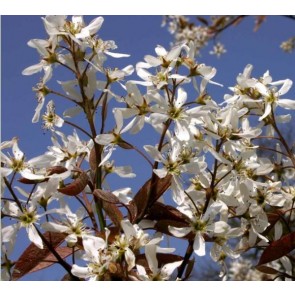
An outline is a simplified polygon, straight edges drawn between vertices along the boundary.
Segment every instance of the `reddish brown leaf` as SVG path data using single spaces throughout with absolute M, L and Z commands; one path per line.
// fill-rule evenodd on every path
M 153 187 L 151 187 L 152 179 L 149 179 L 141 188 L 137 193 L 134 198 L 133 200 L 137 208 L 138 212 L 137 216 L 141 216 L 146 209 L 149 203 L 153 203 L 162 196 L 169 187 L 170 187 L 171 183 L 171 175 L 168 175 L 164 178 L 160 179 L 159 177 L 155 176 L 153 183 Z M 153 192 L 152 194 L 150 193 Z
M 39 180 L 35 180 L 29 179 L 22 177 L 18 179 L 19 182 L 25 184 L 36 184 L 44 182 L 48 180 L 48 178 L 43 179 Z
M 76 195 L 82 192 L 86 186 L 88 182 L 88 177 L 86 173 L 84 172 L 82 172 L 79 176 L 79 177 L 75 179 L 72 183 L 62 188 L 58 189 L 58 191 L 66 195 L 67 195 L 71 196 Z
M 28 272 L 29 273 L 35 272 L 46 268 L 57 262 L 57 260 L 53 254 L 51 253 L 49 253 L 43 260 Z M 59 247 L 55 249 L 56 251 L 63 259 L 67 257 L 73 253 L 73 252 L 72 248 L 64 247 Z M 78 249 L 74 250 L 77 251 Z
M 255 22 L 254 32 L 258 31 L 258 30 L 262 24 L 266 19 L 266 16 L 262 15 L 263 16 L 259 15 L 261 16 L 257 16 Z
M 226 17 L 224 16 L 220 16 L 219 18 L 215 19 L 215 20 L 212 26 L 212 29 L 219 29 L 219 27 L 223 27 L 225 25 L 226 21 Z
M 179 222 L 185 221 L 187 220 L 187 216 L 175 208 L 169 205 L 166 205 L 162 203 L 158 202 L 156 202 L 150 209 L 148 214 L 146 218 L 148 219 L 155 220 L 168 220 L 181 221 Z
M 209 26 L 209 24 L 207 20 L 203 17 L 198 16 L 197 18 L 200 22 L 206 26 Z
M 264 233 L 262 234 L 267 235 L 279 220 L 282 217 L 280 216 L 284 216 L 285 212 L 282 210 L 280 209 L 278 209 L 273 212 L 271 212 L 267 213 L 268 220 L 270 224 L 264 232 Z
M 34 268 L 38 266 L 41 261 L 46 257 L 47 257 L 50 252 L 50 251 L 44 244 L 44 249 L 42 249 L 38 248 L 35 244 L 31 243 L 29 246 L 23 253 L 17 261 L 15 265 L 12 277 L 13 280 L 17 280 L 19 279 L 28 273 Z M 49 242 L 50 240 L 51 245 L 55 248 L 62 243 L 65 237 L 66 236 L 62 233 L 52 233 L 47 232 L 43 234 L 45 235 L 44 236 Z
M 90 152 L 89 159 L 89 164 L 92 171 L 95 171 L 97 167 L 96 158 L 96 156 L 95 147 L 93 147 Z
M 106 213 L 112 221 L 113 222 L 115 226 L 119 227 L 121 226 L 120 223 L 122 219 L 123 221 L 123 215 L 116 205 L 108 202 L 103 201 L 103 206 L 102 206 Z
M 47 168 L 47 172 L 48 176 L 55 174 L 59 174 L 63 173 L 67 171 L 67 168 L 66 168 L 62 166 L 52 166 L 54 167 Z
M 99 189 L 95 189 L 97 190 L 94 190 L 93 195 L 98 198 L 109 203 L 116 204 L 121 204 L 121 202 L 113 193 Z
M 178 255 L 167 253 L 157 253 L 158 267 L 160 267 L 168 263 L 172 263 L 174 262 L 183 260 L 183 257 Z M 139 264 L 145 267 L 148 267 L 148 265 L 145 254 L 140 254 L 136 256 L 136 264 Z
M 261 256 L 259 261 L 258 266 L 262 265 L 280 258 L 286 255 L 290 252 L 295 249 L 295 232 L 292 232 L 282 237 L 278 240 L 271 242 L 269 246 L 264 250 Z
M 129 204 L 125 204 L 120 201 L 113 193 L 99 189 L 95 189 L 93 193 L 94 196 L 106 202 L 113 204 L 119 204 L 123 206 L 128 210 L 129 218 L 131 222 L 135 219 L 137 212 L 137 208 L 133 200 Z
M 261 272 L 267 274 L 275 275 L 279 273 L 279 271 L 278 271 L 273 268 L 262 265 L 258 266 L 256 266 L 256 269 Z
M 134 222 L 138 213 L 138 210 L 136 205 L 134 201 L 132 200 L 127 206 L 128 209 L 129 219 L 131 222 L 132 223 Z

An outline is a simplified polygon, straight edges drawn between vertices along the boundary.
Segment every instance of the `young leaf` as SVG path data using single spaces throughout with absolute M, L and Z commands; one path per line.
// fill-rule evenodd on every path
M 49 253 L 42 261 L 34 267 L 28 272 L 28 274 L 34 272 L 47 268 L 53 264 L 57 262 L 57 260 L 53 254 L 51 253 Z M 60 256 L 60 257 L 64 259 L 73 253 L 73 252 L 72 248 L 66 247 L 59 247 L 55 249 L 56 251 Z M 76 251 L 79 249 L 77 248 L 75 251 Z
M 106 202 L 114 204 L 121 204 L 120 200 L 116 197 L 113 193 L 99 189 L 95 189 L 97 190 L 94 190 L 93 195 L 98 198 Z
M 102 206 L 106 213 L 112 221 L 116 227 L 120 227 L 121 226 L 120 223 L 123 219 L 123 215 L 116 205 L 105 201 L 102 202 L 103 206 Z
M 269 246 L 264 250 L 260 258 L 260 260 L 257 266 L 259 266 L 278 259 L 286 255 L 290 252 L 295 249 L 295 232 L 292 232 L 282 237 L 278 240 L 271 242 Z
M 89 159 L 89 164 L 92 171 L 95 171 L 97 167 L 96 156 L 96 154 L 95 147 L 93 147 L 90 152 Z
M 58 189 L 58 191 L 66 195 L 67 195 L 71 196 L 76 195 L 82 192 L 86 186 L 88 182 L 88 177 L 86 173 L 84 172 L 82 172 L 77 179 L 76 179 L 70 184 L 62 188 Z
M 275 275 L 279 273 L 279 271 L 278 271 L 273 268 L 262 265 L 258 265 L 260 266 L 256 266 L 256 269 L 261 272 L 264 273 L 268 274 Z
M 165 253 L 158 253 L 156 254 L 159 267 L 160 267 L 166 264 L 175 262 L 183 260 L 183 257 L 175 254 Z M 145 267 L 146 269 L 148 266 L 148 265 L 145 254 L 140 254 L 136 256 L 136 264 L 139 264 Z
M 137 208 L 138 212 L 137 211 L 137 216 L 141 217 L 141 216 L 145 211 L 148 204 L 153 203 L 162 196 L 169 187 L 170 187 L 171 183 L 171 175 L 167 175 L 166 177 L 160 179 L 159 177 L 155 176 L 155 181 L 153 181 L 153 187 L 151 187 L 152 179 L 149 179 L 141 188 L 137 193 L 134 198 L 133 200 Z M 152 196 L 150 196 L 151 194 L 151 190 L 153 190 L 153 192 Z M 151 197 L 151 198 L 149 201 L 149 197 Z
M 42 249 L 38 248 L 35 244 L 31 243 L 28 247 L 23 253 L 17 261 L 15 265 L 14 270 L 12 274 L 12 280 L 17 280 L 19 279 L 28 273 L 33 269 L 37 267 L 42 261 L 42 260 L 50 254 L 50 250 L 44 245 L 44 249 Z M 57 247 L 62 243 L 65 237 L 66 236 L 62 233 L 52 233 L 46 232 L 45 234 L 44 232 L 44 237 L 51 243 L 52 247 L 56 248 Z
M 54 166 L 46 169 L 48 177 L 49 176 L 55 174 L 60 174 L 66 172 L 68 169 L 62 166 Z
M 166 205 L 162 203 L 158 202 L 156 202 L 150 209 L 148 215 L 147 214 L 147 219 L 156 220 L 164 220 L 162 219 L 178 221 L 182 222 L 187 220 L 187 216 L 175 208 L 169 205 Z
M 129 216 L 130 221 L 133 222 L 137 214 L 137 208 L 133 200 L 127 204 L 122 203 L 113 193 L 99 189 L 95 189 L 93 193 L 94 196 L 104 201 L 105 202 L 112 204 L 119 204 L 123 206 L 128 210 Z

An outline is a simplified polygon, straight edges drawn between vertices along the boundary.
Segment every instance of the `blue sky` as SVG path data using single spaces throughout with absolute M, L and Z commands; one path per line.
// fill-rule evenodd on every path
M 2 32 L 1 41 L 2 86 L 1 127 L 1 141 L 8 140 L 18 135 L 20 148 L 25 152 L 28 158 L 44 153 L 47 146 L 51 144 L 49 131 L 44 134 L 40 124 L 32 124 L 31 120 L 36 106 L 35 94 L 31 89 L 39 80 L 39 75 L 22 76 L 21 72 L 26 67 L 39 62 L 39 56 L 35 50 L 27 46 L 27 42 L 33 38 L 47 38 L 40 16 L 2 16 L 1 21 Z M 253 17 L 248 17 L 238 26 L 227 30 L 220 37 L 220 41 L 226 45 L 227 53 L 220 58 L 208 54 L 208 48 L 203 51 L 199 61 L 217 68 L 217 74 L 214 80 L 224 85 L 224 87 L 210 86 L 209 93 L 212 97 L 220 102 L 225 94 L 230 92 L 227 87 L 235 85 L 235 80 L 238 73 L 242 72 L 245 66 L 249 63 L 254 65 L 253 76 L 260 76 L 268 69 L 275 80 L 289 78 L 295 81 L 295 73 L 294 69 L 295 55 L 284 53 L 279 47 L 281 42 L 295 35 L 295 21 L 279 16 L 270 16 L 257 33 L 253 33 L 254 21 Z M 144 55 L 149 54 L 154 55 L 154 49 L 158 43 L 168 48 L 173 37 L 168 33 L 166 28 L 161 28 L 162 16 L 104 16 L 105 21 L 99 33 L 100 37 L 105 40 L 114 40 L 118 46 L 117 52 L 131 54 L 130 58 L 115 60 L 110 59 L 110 65 L 117 65 L 121 67 L 142 61 Z M 118 187 L 129 186 L 133 187 L 135 193 L 138 188 L 150 175 L 150 171 L 144 172 L 138 162 L 140 158 L 127 150 L 124 160 L 121 164 L 127 164 L 129 160 L 133 164 L 137 164 L 134 168 L 138 175 L 136 179 L 130 181 L 118 182 L 118 178 L 112 178 Z M 145 137 L 138 137 L 131 140 L 141 146 L 143 142 L 153 140 L 153 134 L 147 127 Z M 285 98 L 295 98 L 295 88 L 294 86 Z M 56 100 L 56 107 L 61 115 L 63 109 Z M 88 22 L 94 17 L 88 16 L 84 18 Z M 54 75 L 50 83 L 54 84 L 56 79 Z M 135 75 L 130 79 L 137 79 Z M 47 99 L 54 99 L 53 95 Z M 120 159 L 120 153 L 116 156 Z M 38 276 L 32 278 L 41 279 Z M 58 73 L 59 68 L 54 72 Z M 212 49 L 212 44 L 208 47 Z

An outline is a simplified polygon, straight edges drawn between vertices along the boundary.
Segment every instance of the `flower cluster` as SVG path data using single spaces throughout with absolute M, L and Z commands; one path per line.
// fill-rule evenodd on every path
M 74 16 L 70 21 L 64 16 L 48 16 L 42 19 L 49 39 L 34 39 L 27 43 L 41 54 L 41 62 L 22 71 L 27 76 L 44 70 L 44 75 L 37 89 L 38 103 L 32 122 L 43 119 L 45 128 L 51 132 L 52 144 L 43 155 L 27 161 L 18 144 L 18 138 L 1 143 L 2 212 L 3 222 L 2 230 L 3 278 L 18 277 L 22 259 L 13 264 L 8 258 L 17 242 L 18 231 L 24 227 L 36 251 L 49 251 L 72 279 L 95 280 L 187 280 L 192 269 L 193 256 L 209 256 L 221 268 L 220 277 L 227 278 L 227 258 L 235 260 L 250 249 L 263 250 L 261 264 L 280 258 L 287 270 L 286 275 L 294 279 L 294 262 L 286 256 L 294 247 L 275 255 L 272 246 L 294 240 L 295 155 L 277 125 L 290 122 L 291 115 L 278 114 L 277 109 L 295 110 L 295 101 L 284 97 L 293 84 L 290 79 L 273 81 L 268 70 L 259 78 L 252 77 L 252 65 L 247 65 L 221 103 L 217 103 L 206 91 L 207 84 L 221 85 L 213 81 L 217 69 L 195 60 L 201 43 L 206 41 L 208 33 L 197 30 L 192 37 L 179 36 L 179 42 L 169 50 L 159 45 L 155 49 L 155 55 L 148 55 L 134 66 L 139 79 L 127 80 L 135 69 L 130 65 L 120 69 L 107 67 L 107 57 L 122 58 L 129 55 L 112 52 L 117 48 L 114 41 L 100 39 L 97 34 L 104 20 L 100 16 L 86 25 L 82 16 Z M 113 189 L 110 175 L 127 179 L 136 177 L 131 165 L 121 166 L 115 163 L 116 150 L 137 152 L 144 162 L 140 169 L 150 169 L 150 178 L 135 194 L 129 186 Z M 138 147 L 129 142 L 129 138 L 145 131 L 146 124 L 156 133 L 157 144 L 148 144 Z M 65 110 L 61 116 L 56 114 L 53 99 L 48 102 L 45 114 L 41 115 L 46 95 L 59 96 L 73 103 L 73 107 Z M 57 82 L 61 89 L 52 89 L 46 84 L 53 77 L 53 65 L 67 69 L 73 76 L 73 80 Z M 187 244 L 183 256 L 174 254 L 174 248 L 162 246 L 172 236 Z M 81 112 L 86 119 L 87 127 L 80 126 L 70 120 Z M 178 17 L 169 25 L 171 30 L 177 30 L 173 23 L 181 23 L 185 30 L 186 18 Z M 66 125 L 74 127 L 73 134 L 67 135 L 58 129 Z M 278 141 L 274 149 L 262 144 L 263 140 Z M 261 156 L 260 150 L 272 150 L 274 157 Z M 226 50 L 218 43 L 213 53 L 219 55 Z M 22 186 L 13 186 L 13 182 L 19 173 Z M 74 256 L 72 266 L 64 259 L 70 255 Z M 114 86 L 115 82 L 122 86 L 123 96 Z M 237 265 L 228 272 L 235 278 Z M 114 120 L 111 126 L 109 117 L 112 112 Z M 5 151 L 11 148 L 13 156 Z M 122 156 L 122 161 L 128 162 L 128 158 Z

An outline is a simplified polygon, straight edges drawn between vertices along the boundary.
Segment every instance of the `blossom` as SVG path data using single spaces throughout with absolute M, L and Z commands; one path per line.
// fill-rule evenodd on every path
M 78 264 L 73 264 L 71 272 L 74 275 L 80 278 L 84 278 L 93 281 L 99 280 L 103 280 L 103 278 L 108 269 L 109 265 L 111 261 L 111 256 L 107 254 L 106 249 L 107 251 L 107 242 L 103 239 L 99 237 L 91 236 L 87 235 L 82 238 L 83 247 L 85 252 L 83 258 L 88 262 L 86 267 L 82 267 L 77 265 Z M 107 240 L 109 232 L 107 229 L 106 234 L 106 240 Z
M 36 180 L 41 180 L 46 177 L 42 174 L 38 174 L 38 169 L 48 166 L 52 159 L 52 158 L 47 155 L 43 155 L 33 158 L 30 160 L 26 161 L 24 153 L 19 149 L 18 144 L 18 140 L 14 138 L 12 145 L 12 149 L 13 157 L 7 156 L 1 151 L 1 161 L 5 166 L 0 168 L 1 176 L 6 177 L 13 173 L 20 173 L 22 177 L 29 179 Z
M 165 281 L 169 280 L 171 276 L 177 267 L 179 267 L 182 263 L 182 261 L 178 261 L 170 263 L 168 263 L 164 265 L 159 268 L 157 259 L 156 255 L 156 251 L 157 249 L 155 245 L 147 245 L 145 248 L 145 254 L 148 264 L 151 273 L 147 273 L 146 269 L 142 266 L 138 264 L 136 266 L 138 274 L 138 278 L 141 280 L 146 281 Z
M 169 226 L 169 231 L 176 237 L 183 237 L 187 235 L 191 232 L 194 234 L 194 241 L 193 248 L 195 253 L 199 256 L 203 256 L 206 254 L 205 249 L 205 243 L 204 234 L 224 234 L 228 229 L 228 224 L 222 220 L 214 222 L 215 216 L 220 213 L 221 208 L 224 206 L 221 202 L 214 202 L 208 208 L 205 213 L 200 216 L 196 215 L 199 213 L 195 212 L 196 211 L 185 204 L 178 208 L 186 215 L 187 215 L 190 221 L 190 226 L 181 228 Z
M 65 219 L 60 222 L 43 222 L 42 227 L 45 231 L 64 233 L 68 235 L 65 240 L 70 247 L 76 244 L 79 238 L 83 237 L 82 238 L 86 235 L 90 235 L 91 230 L 87 229 L 87 226 L 84 224 L 83 219 L 85 215 L 85 209 L 80 209 L 74 214 L 69 207 L 65 202 L 60 199 L 61 204 L 60 209 L 55 213 L 60 213 L 65 215 Z
M 49 146 L 48 149 L 47 155 L 49 155 L 53 158 L 52 162 L 52 166 L 63 164 L 67 168 L 71 170 L 75 166 L 77 161 L 78 161 L 79 157 L 83 156 L 89 157 L 91 149 L 93 147 L 93 143 L 92 139 L 87 142 L 81 141 L 76 131 L 74 130 L 72 135 L 66 137 L 63 133 L 59 131 L 55 131 L 51 139 L 53 143 L 53 146 Z M 62 142 L 62 144 L 59 143 L 55 134 L 59 136 Z
M 37 213 L 36 208 L 32 203 L 28 208 L 21 209 L 14 203 L 10 202 L 6 202 L 3 209 L 4 213 L 14 218 L 18 219 L 18 222 L 7 226 L 2 228 L 2 242 L 6 243 L 10 243 L 14 246 L 17 233 L 21 227 L 25 227 L 29 238 L 31 242 L 35 244 L 38 248 L 43 249 L 43 243 L 41 238 L 36 230 L 35 225 L 42 215 Z
M 54 130 L 54 126 L 58 127 L 62 127 L 64 120 L 55 113 L 55 105 L 53 101 L 49 101 L 46 108 L 47 108 L 46 112 L 45 113 L 42 117 L 44 124 L 43 122 L 44 129 Z
M 224 47 L 224 45 L 219 42 L 215 44 L 213 48 L 213 50 L 209 51 L 209 54 L 214 55 L 215 55 L 219 58 L 222 54 L 226 53 L 227 51 Z
M 288 99 L 281 99 L 280 97 L 288 92 L 291 87 L 293 83 L 290 79 L 282 80 L 273 82 L 271 77 L 267 71 L 263 77 L 264 82 L 258 82 L 255 86 L 256 88 L 263 97 L 264 105 L 264 112 L 262 116 L 260 116 L 259 121 L 260 121 L 267 117 L 271 112 L 273 110 L 278 106 L 287 109 L 295 109 L 295 101 Z M 271 85 L 268 88 L 264 83 Z M 283 85 L 278 89 L 276 87 L 280 85 Z
M 42 17 L 47 34 L 50 36 L 54 36 L 63 35 L 68 36 L 76 42 L 79 43 L 79 39 L 83 39 L 91 36 L 97 33 L 97 32 L 101 27 L 104 20 L 103 17 L 98 17 L 91 21 L 88 26 L 84 26 L 86 25 L 82 16 L 73 16 L 71 21 L 67 21 L 65 15 L 60 15 L 58 16 L 47 16 L 43 18 Z
M 47 40 L 37 39 L 33 39 L 28 42 L 29 46 L 36 49 L 41 56 L 42 57 L 41 61 L 37 64 L 28 67 L 23 70 L 22 73 L 24 75 L 31 75 L 39 72 L 43 70 L 44 71 L 44 75 L 41 81 L 45 84 L 51 79 L 52 75 L 52 64 L 53 64 L 58 60 L 59 56 L 55 54 L 55 44 Z
M 107 160 L 108 161 L 111 156 L 115 146 L 118 145 L 125 143 L 121 137 L 121 134 L 129 130 L 128 129 L 127 126 L 123 128 L 123 117 L 122 112 L 118 109 L 116 108 L 112 110 L 115 118 L 116 126 L 113 130 L 113 131 L 107 134 L 100 134 L 96 136 L 95 141 L 97 143 L 101 145 L 106 146 L 106 149 L 108 149 L 108 153 L 105 155 L 100 164 L 100 166 L 104 164 Z
M 114 161 L 106 161 L 102 166 L 102 167 L 106 174 L 114 173 L 123 178 L 132 178 L 136 176 L 137 175 L 132 172 L 132 167 L 130 166 L 116 166 L 114 165 Z

